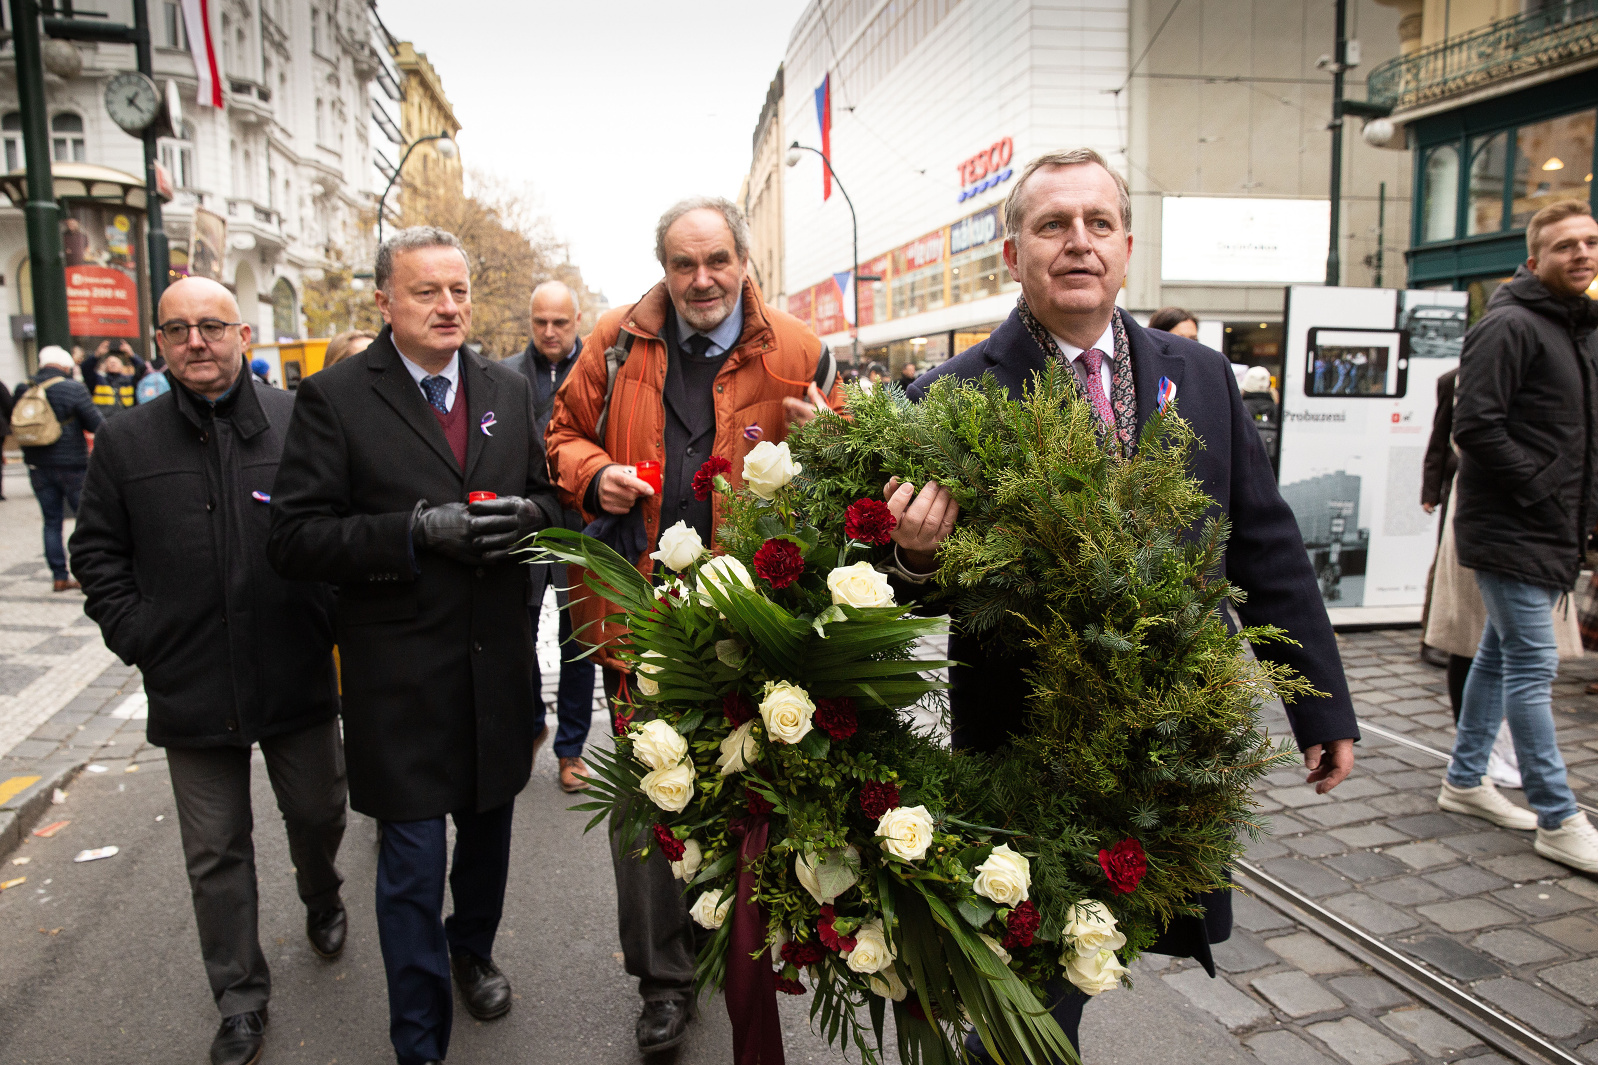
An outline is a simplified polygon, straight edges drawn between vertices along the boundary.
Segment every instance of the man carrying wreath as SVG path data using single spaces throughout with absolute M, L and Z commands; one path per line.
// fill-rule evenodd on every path
M 1128 456 L 1149 416 L 1172 399 L 1204 445 L 1191 455 L 1189 473 L 1215 503 L 1203 518 L 1227 516 L 1232 529 L 1224 564 L 1226 578 L 1248 596 L 1236 609 L 1246 625 L 1278 625 L 1293 641 L 1260 646 L 1259 657 L 1287 664 L 1324 694 L 1288 705 L 1289 720 L 1316 791 L 1326 794 L 1351 772 L 1358 730 L 1335 640 L 1294 515 L 1280 496 L 1272 471 L 1225 357 L 1193 340 L 1143 328 L 1115 306 L 1132 250 L 1130 195 L 1126 181 L 1095 151 L 1084 148 L 1039 156 L 1021 173 L 1004 205 L 1006 266 L 1023 288 L 1016 308 L 990 337 L 916 379 L 907 392 L 918 401 L 939 376 L 973 381 L 989 373 L 1014 396 L 1053 359 L 1070 367 L 1079 392 L 1099 416 L 1100 443 L 1113 455 Z M 955 625 L 949 647 L 953 746 L 990 752 L 1021 730 L 1028 693 L 1025 658 L 999 656 Z M 932 578 L 938 545 L 951 533 L 959 511 L 948 492 L 934 482 L 917 489 L 895 479 L 886 488 L 889 508 L 898 520 L 889 568 L 900 583 L 922 584 Z M 1205 917 L 1178 917 L 1151 950 L 1198 959 L 1214 977 L 1210 945 L 1230 937 L 1231 895 L 1223 890 L 1203 897 Z M 1074 1045 L 1086 997 L 1062 985 L 1053 1014 Z M 973 1033 L 967 1042 L 977 1061 L 991 1061 Z
M 658 558 L 685 565 L 714 546 L 724 498 L 708 488 L 714 470 L 736 487 L 743 484 L 749 452 L 784 441 L 790 424 L 813 418 L 817 404 L 838 407 L 842 391 L 828 351 L 801 321 L 766 303 L 748 271 L 749 233 L 740 211 L 724 198 L 692 198 L 670 207 L 656 225 L 656 253 L 666 276 L 637 302 L 601 316 L 556 399 L 546 439 L 550 468 L 563 503 L 597 520 L 589 529 L 650 575 Z M 635 1031 L 640 1052 L 651 1053 L 677 1046 L 687 1035 L 696 951 L 688 907 L 664 856 L 657 850 L 642 864 L 635 857 L 648 840 L 612 840 L 620 932 L 627 972 L 638 979 L 643 1006 Z M 630 668 L 612 652 L 626 630 L 601 620 L 618 609 L 595 595 L 574 568 L 569 596 L 574 635 L 599 647 L 596 656 L 618 716 L 632 718 Z M 765 470 L 760 460 L 789 464 L 786 449 L 766 447 L 749 468 Z

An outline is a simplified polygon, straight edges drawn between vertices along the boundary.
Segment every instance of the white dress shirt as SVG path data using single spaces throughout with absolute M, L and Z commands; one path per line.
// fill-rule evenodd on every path
M 446 407 L 452 411 L 454 406 L 458 388 L 460 365 L 458 349 L 451 357 L 450 361 L 437 375 L 445 378 L 448 382 L 445 398 Z M 400 352 L 400 358 L 426 400 L 427 396 L 426 388 L 422 388 L 422 381 L 429 376 L 434 376 Z
M 1103 354 L 1100 367 L 1100 378 L 1105 396 L 1113 398 L 1113 361 L 1115 357 L 1113 319 L 1093 347 Z M 1050 333 L 1050 335 L 1084 387 L 1087 383 L 1086 368 L 1077 361 L 1085 349 L 1074 346 L 1057 335 Z

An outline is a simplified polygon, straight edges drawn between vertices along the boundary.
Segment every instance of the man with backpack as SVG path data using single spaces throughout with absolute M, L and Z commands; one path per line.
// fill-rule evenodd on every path
M 12 433 L 21 447 L 31 486 L 42 511 L 45 557 L 51 569 L 55 593 L 79 589 L 80 585 L 70 576 L 62 533 L 65 509 L 77 510 L 90 454 L 84 434 L 96 432 L 104 421 L 85 386 L 73 378 L 74 364 L 71 354 L 59 346 L 49 345 L 39 351 L 39 371 L 28 384 L 20 388 L 11 416 Z

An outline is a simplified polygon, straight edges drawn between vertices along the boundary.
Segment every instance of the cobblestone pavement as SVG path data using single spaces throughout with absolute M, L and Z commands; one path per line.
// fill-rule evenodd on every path
M 1367 729 L 1354 775 L 1327 798 L 1314 795 L 1299 769 L 1281 769 L 1262 782 L 1259 797 L 1274 834 L 1249 846 L 1249 859 L 1268 873 L 1586 1060 L 1598 1061 L 1598 882 L 1543 860 L 1531 850 L 1531 837 L 1435 808 L 1444 760 Z M 1441 1062 L 1498 1065 L 1501 1059 L 1467 1032 L 1314 933 L 1261 902 L 1238 894 L 1234 936 L 1215 950 L 1221 978 L 1212 981 L 1191 961 L 1150 956 L 1133 965 L 1134 991 L 1110 993 L 1091 1007 L 1083 1024 L 1089 1060 L 1116 1061 L 1115 1032 L 1144 1010 L 1186 1008 L 1212 1039 L 1203 1060 L 1255 1060 L 1266 1065 L 1394 1065 Z M 0 821 L 34 790 L 7 795 L 7 783 L 37 775 L 45 785 L 85 767 L 96 776 L 164 770 L 162 751 L 143 743 L 145 710 L 138 674 L 109 655 L 81 610 L 81 596 L 51 593 L 38 542 L 38 514 L 16 465 L 11 465 L 0 517 Z M 1343 635 L 1339 640 L 1362 722 L 1447 752 L 1453 737 L 1443 672 L 1418 661 L 1414 629 Z M 1579 799 L 1598 806 L 1598 699 L 1581 692 L 1598 675 L 1598 655 L 1564 664 L 1554 698 L 1561 743 Z M 545 702 L 552 707 L 557 676 L 553 603 L 548 602 L 539 628 Z M 554 790 L 557 767 L 547 748 L 540 753 L 531 790 Z M 608 732 L 601 691 L 595 689 L 594 741 Z M 1265 718 L 1273 734 L 1288 735 L 1279 709 Z M 814 1045 L 798 1056 L 822 1061 L 827 1054 Z M 0 835 L 0 854 L 16 844 Z

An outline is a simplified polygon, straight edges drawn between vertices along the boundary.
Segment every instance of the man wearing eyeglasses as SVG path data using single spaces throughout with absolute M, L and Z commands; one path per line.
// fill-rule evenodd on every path
M 186 278 L 166 290 L 159 305 L 158 341 L 168 363 L 171 391 L 123 412 L 98 433 L 71 542 L 72 570 L 84 587 L 87 614 L 98 623 L 108 647 L 144 674 L 150 743 L 166 748 L 205 969 L 222 1019 L 211 1046 L 212 1065 L 252 1065 L 262 1054 L 271 978 L 259 943 L 250 788 L 251 746 L 259 744 L 285 825 L 311 947 L 321 958 L 336 958 L 344 945 L 346 921 L 335 860 L 345 827 L 347 793 L 332 653 L 332 596 L 327 584 L 280 579 L 266 559 L 270 494 L 295 399 L 252 379 L 243 361 L 251 333 L 231 293 L 210 278 Z

